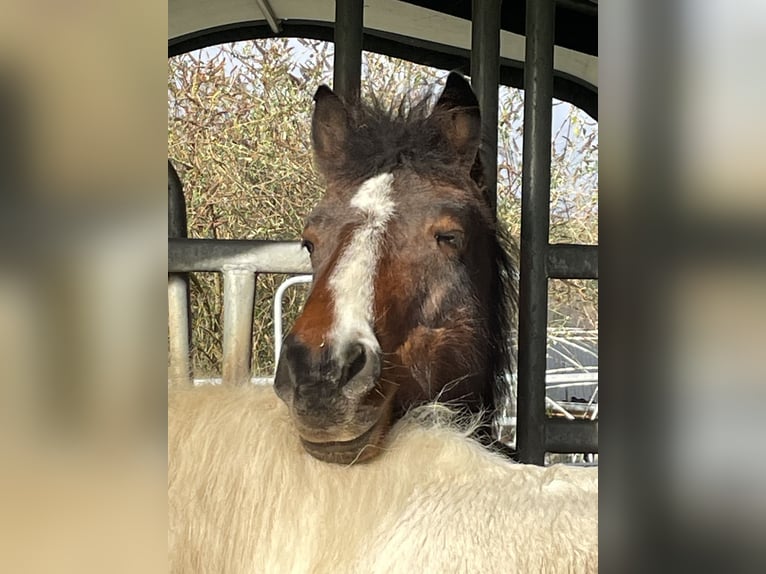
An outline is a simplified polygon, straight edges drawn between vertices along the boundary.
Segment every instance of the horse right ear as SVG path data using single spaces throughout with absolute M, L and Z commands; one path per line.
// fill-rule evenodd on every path
M 327 85 L 321 85 L 314 94 L 315 107 L 312 118 L 312 143 L 315 155 L 321 171 L 326 175 L 329 170 L 330 166 L 342 163 L 345 157 L 345 147 L 350 131 L 349 117 L 343 102 Z

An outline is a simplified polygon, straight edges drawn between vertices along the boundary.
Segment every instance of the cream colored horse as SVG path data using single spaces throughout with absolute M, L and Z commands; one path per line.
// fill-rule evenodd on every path
M 304 450 L 286 409 L 270 387 L 205 387 L 168 393 L 169 562 L 173 573 L 422 573 L 597 572 L 597 468 L 581 468 L 558 465 L 546 468 L 516 464 L 490 452 L 443 419 L 444 407 L 424 406 L 404 418 L 392 429 L 385 453 L 369 462 L 345 466 L 318 461 Z

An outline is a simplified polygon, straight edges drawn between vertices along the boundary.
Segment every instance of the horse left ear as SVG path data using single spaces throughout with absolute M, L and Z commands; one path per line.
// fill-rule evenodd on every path
M 345 160 L 345 145 L 350 132 L 349 117 L 343 102 L 328 86 L 322 85 L 317 90 L 314 97 L 315 107 L 312 118 L 312 141 L 315 157 L 318 161 L 320 170 L 326 176 L 333 165 L 337 165 Z
M 481 119 L 478 101 L 468 82 L 459 74 L 452 72 L 448 76 L 444 90 L 436 103 L 431 117 L 438 122 L 445 138 L 451 145 L 455 151 L 460 163 L 470 170 L 473 165 L 479 148 L 481 135 Z

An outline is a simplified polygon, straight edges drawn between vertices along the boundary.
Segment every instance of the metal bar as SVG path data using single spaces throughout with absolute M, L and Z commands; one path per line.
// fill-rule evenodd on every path
M 552 103 L 554 0 L 527 0 L 526 15 L 526 57 L 524 77 L 525 97 L 523 147 L 521 243 L 519 298 L 518 407 L 518 449 L 521 462 L 543 465 L 545 449 L 545 384 L 547 333 L 547 254 L 549 226 Z
M 261 11 L 271 30 L 275 34 L 279 34 L 281 31 L 281 25 L 279 20 L 275 16 L 272 8 L 267 0 L 256 0 L 256 3 Z
M 598 279 L 598 245 L 560 244 L 548 245 L 547 256 L 547 272 L 549 278 L 564 279 Z
M 222 377 L 200 377 L 194 379 L 194 385 L 220 385 L 224 383 Z M 273 377 L 252 377 L 249 382 L 250 383 L 256 385 L 273 385 L 274 382 Z
M 565 453 L 598 453 L 598 421 L 560 419 L 550 418 L 545 421 L 545 448 L 546 452 Z
M 598 4 L 597 0 L 556 0 L 557 7 L 563 8 L 569 10 L 582 13 L 594 17 L 598 17 Z
M 549 371 L 546 377 L 546 386 L 548 389 L 553 388 L 564 388 L 569 386 L 573 386 L 587 384 L 598 384 L 598 380 L 599 372 L 569 373 L 553 374 Z
M 185 201 L 182 183 L 172 163 L 168 159 L 168 237 L 181 238 L 187 237 L 187 221 Z
M 282 313 L 283 304 L 283 296 L 286 289 L 293 285 L 301 283 L 309 283 L 313 281 L 313 275 L 298 275 L 290 278 L 284 281 L 277 289 L 274 296 L 273 314 L 274 330 L 275 353 L 274 364 L 276 370 L 279 360 L 283 338 Z
M 551 408 L 554 411 L 564 416 L 568 420 L 573 420 L 575 417 L 564 408 L 556 401 L 550 397 L 546 396 L 546 406 Z
M 488 196 L 493 212 L 496 212 L 497 198 L 497 153 L 498 93 L 500 66 L 500 38 L 501 0 L 472 0 L 472 42 L 470 67 L 472 84 L 478 100 L 481 113 L 481 140 L 480 155 Z
M 168 370 L 168 383 L 172 385 L 192 385 L 192 372 L 190 358 L 191 336 L 188 276 L 184 273 L 168 273 L 168 349 L 169 353 Z M 168 159 L 168 237 L 183 238 L 187 237 L 187 222 L 184 195 L 181 181 L 170 161 Z
M 250 379 L 251 373 L 252 345 L 254 303 L 256 276 L 254 272 L 241 269 L 227 269 L 223 271 L 224 281 L 223 357 L 222 376 L 224 385 L 239 385 L 247 383 Z
M 594 420 L 596 418 L 598 403 L 595 403 L 589 406 L 587 403 L 576 403 L 565 401 L 555 401 L 559 407 L 563 408 L 566 411 L 577 418 Z
M 295 274 L 312 272 L 309 257 L 298 241 L 240 240 L 184 239 L 168 239 L 168 270 L 176 272 L 190 272 L 221 271 L 225 268 L 239 267 L 254 272 Z
M 173 385 L 191 385 L 192 379 L 190 360 L 190 340 L 188 335 L 190 330 L 188 307 L 188 279 L 180 274 L 168 274 L 168 384 Z
M 336 5 L 334 35 L 335 50 L 334 55 L 334 91 L 349 102 L 357 100 L 360 93 L 362 54 L 363 24 L 363 15 L 364 5 L 363 0 L 336 0 Z

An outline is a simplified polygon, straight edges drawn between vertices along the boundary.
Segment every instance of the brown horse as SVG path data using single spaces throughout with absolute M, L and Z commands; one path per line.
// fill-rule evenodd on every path
M 287 405 L 306 451 L 320 460 L 343 463 L 362 461 L 376 455 L 391 424 L 413 405 L 437 399 L 485 416 L 482 438 L 488 439 L 491 419 L 506 395 L 508 370 L 512 367 L 511 329 L 515 316 L 516 287 L 515 246 L 501 233 L 483 187 L 478 152 L 480 141 L 480 116 L 477 99 L 465 79 L 453 72 L 430 113 L 427 98 L 407 109 L 386 112 L 380 105 L 346 104 L 325 85 L 316 90 L 311 137 L 318 167 L 326 179 L 327 193 L 307 219 L 302 242 L 310 254 L 315 280 L 304 309 L 285 340 L 275 379 L 276 392 Z

